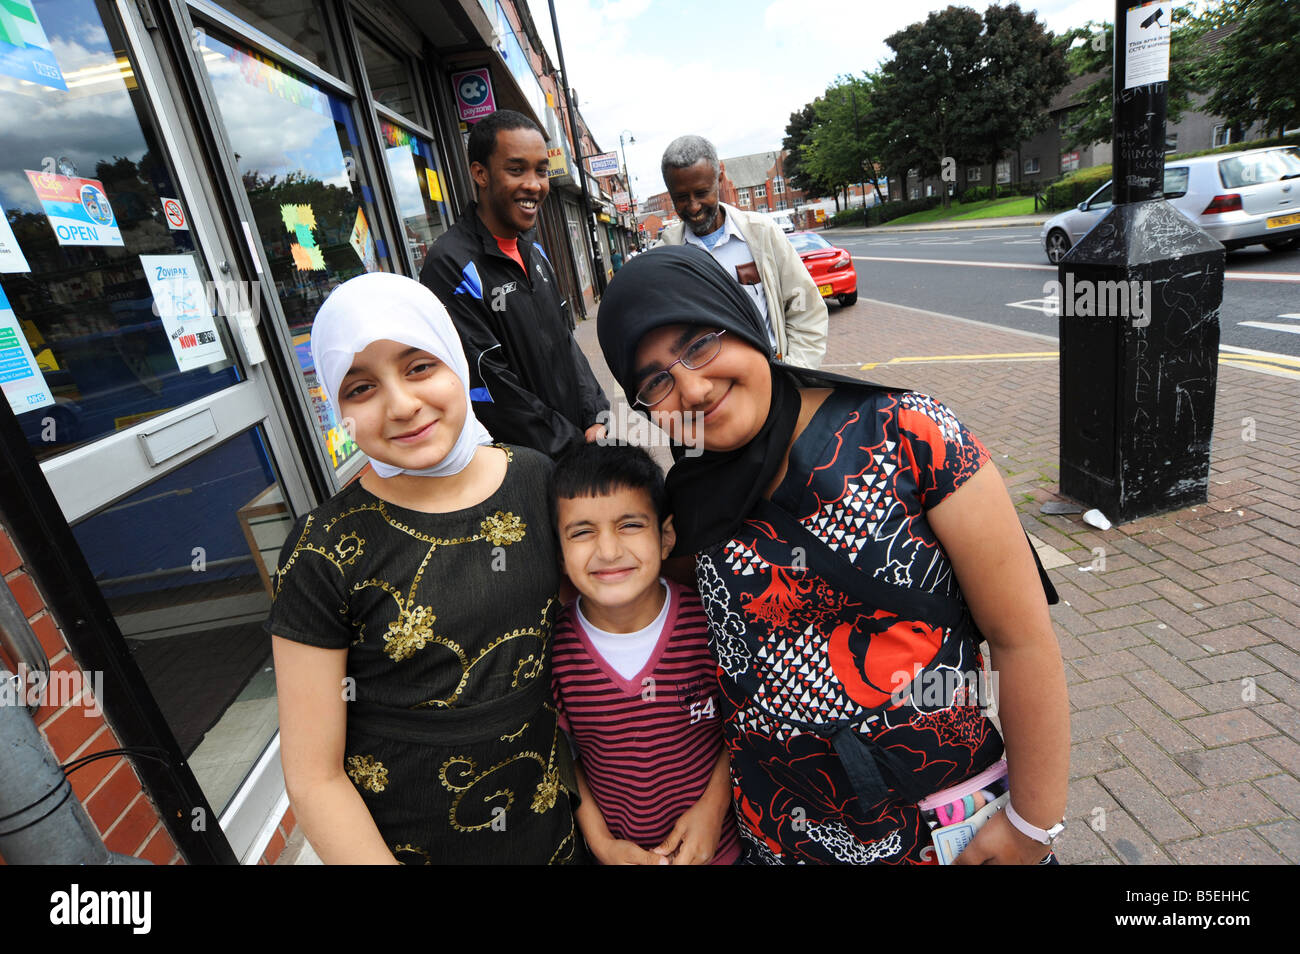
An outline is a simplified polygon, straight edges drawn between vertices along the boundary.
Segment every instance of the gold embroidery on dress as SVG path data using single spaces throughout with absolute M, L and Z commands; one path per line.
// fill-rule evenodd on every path
M 495 820 L 495 809 L 502 808 L 507 813 L 514 802 L 515 795 L 512 789 L 504 788 L 485 794 L 474 807 L 488 809 L 490 817 L 486 821 L 476 824 L 464 824 L 457 819 L 462 801 L 467 794 L 495 772 L 519 760 L 532 759 L 545 768 L 545 764 L 538 752 L 526 751 L 516 754 L 477 774 L 474 759 L 467 756 L 455 756 L 447 760 L 439 770 L 439 778 L 445 788 L 455 793 L 448 815 L 450 825 L 457 831 L 468 832 L 489 829 Z M 499 799 L 505 797 L 504 805 L 489 805 L 494 800 Z
M 410 862 L 402 860 L 401 854 L 413 854 L 419 856 L 421 860 L 416 863 L 428 866 L 433 864 L 430 852 L 411 844 L 392 846 L 390 850 L 399 863 L 405 865 Z
M 437 619 L 430 606 L 417 606 L 410 610 L 403 610 L 398 621 L 389 623 L 387 632 L 384 637 L 385 651 L 393 661 L 399 661 L 411 657 L 418 649 L 423 649 L 432 637 L 432 623 Z
M 525 536 L 526 524 L 517 516 L 510 512 L 498 511 L 483 520 L 480 527 L 483 537 L 494 546 L 503 546 L 523 540 Z
M 375 793 L 385 792 L 388 782 L 388 770 L 382 763 L 375 760 L 372 755 L 350 756 L 346 762 L 346 774 L 360 787 Z
M 365 542 L 356 532 L 349 532 L 340 537 L 334 548 L 341 561 L 335 565 L 340 567 L 348 565 L 355 561 L 364 551 Z
M 559 789 L 559 772 L 552 766 L 544 775 L 542 780 L 537 786 L 531 806 L 532 811 L 538 814 L 543 814 L 554 807 Z
M 525 730 L 527 730 L 530 724 L 529 722 L 525 722 L 516 732 L 500 736 L 498 741 L 513 741 L 521 736 Z
M 530 654 L 518 662 L 515 668 L 511 685 L 516 688 L 520 685 L 521 675 L 524 680 L 536 678 L 541 672 L 543 668 L 543 659 Z M 527 665 L 528 671 L 523 671 Z

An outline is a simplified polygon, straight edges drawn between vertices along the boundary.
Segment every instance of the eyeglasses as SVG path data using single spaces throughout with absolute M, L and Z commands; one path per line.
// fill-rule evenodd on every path
M 721 348 L 721 338 L 727 330 L 723 329 L 703 335 L 688 345 L 679 357 L 663 370 L 658 372 L 645 383 L 638 391 L 634 403 L 650 408 L 665 400 L 672 391 L 675 382 L 671 372 L 672 368 L 679 363 L 690 370 L 700 370 L 717 357 Z

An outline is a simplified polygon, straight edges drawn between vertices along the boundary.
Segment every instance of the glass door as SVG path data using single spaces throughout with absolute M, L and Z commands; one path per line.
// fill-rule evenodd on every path
M 0 278 L 0 379 L 17 416 L 138 667 L 199 787 L 238 856 L 244 856 L 284 792 L 278 761 L 271 645 L 259 626 L 270 606 L 269 574 L 294 514 L 311 503 L 297 456 L 283 424 L 283 409 L 265 370 L 261 336 L 251 322 L 261 290 L 237 271 L 212 214 L 182 120 L 134 4 L 91 0 L 15 0 L 0 11 L 0 200 L 12 239 L 0 231 L 0 242 L 21 254 L 6 259 Z

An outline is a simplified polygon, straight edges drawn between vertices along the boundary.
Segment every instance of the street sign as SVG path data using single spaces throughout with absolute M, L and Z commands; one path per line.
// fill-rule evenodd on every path
M 624 212 L 628 210 L 630 206 L 630 197 L 628 191 L 623 190 L 614 192 L 613 199 L 617 208 L 620 212 Z
M 486 67 L 451 74 L 451 80 L 461 121 L 474 122 L 496 111 L 496 107 L 491 84 L 490 70 Z
M 593 177 L 604 177 L 617 175 L 619 171 L 618 154 L 614 152 L 608 152 L 587 157 L 589 170 Z

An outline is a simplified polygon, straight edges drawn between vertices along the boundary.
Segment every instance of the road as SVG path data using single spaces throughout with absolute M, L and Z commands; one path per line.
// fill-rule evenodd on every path
M 1057 269 L 1047 263 L 1037 226 L 892 233 L 826 233 L 827 240 L 850 251 L 859 277 L 859 296 L 1057 337 L 1059 319 L 1044 312 L 1044 283 L 1055 278 Z M 1255 246 L 1228 253 L 1224 298 L 1221 313 L 1221 345 L 1300 358 L 1300 251 L 1277 253 Z

